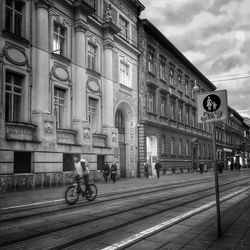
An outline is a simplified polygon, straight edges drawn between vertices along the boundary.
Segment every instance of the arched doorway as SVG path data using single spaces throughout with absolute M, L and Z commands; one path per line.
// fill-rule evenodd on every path
M 121 110 L 117 110 L 115 117 L 115 126 L 118 130 L 119 153 L 120 174 L 121 177 L 126 177 L 126 148 L 125 137 L 126 139 L 125 130 L 125 121 L 123 113 Z
M 157 137 L 155 136 L 147 136 L 146 140 L 147 156 L 147 162 L 151 169 L 151 172 L 153 176 L 156 176 L 155 164 L 157 160 Z

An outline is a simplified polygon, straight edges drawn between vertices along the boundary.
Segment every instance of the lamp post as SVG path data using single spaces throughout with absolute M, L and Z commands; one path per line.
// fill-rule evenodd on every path
M 217 219 L 217 229 L 218 237 L 221 237 L 222 233 L 221 232 L 221 224 L 220 205 L 219 191 L 218 174 L 218 170 L 216 162 L 216 145 L 215 126 L 215 122 L 212 122 L 212 153 L 213 165 L 215 180 L 215 189 L 216 201 Z M 199 87 L 195 80 L 195 86 L 193 87 L 193 91 L 197 93 L 199 92 Z

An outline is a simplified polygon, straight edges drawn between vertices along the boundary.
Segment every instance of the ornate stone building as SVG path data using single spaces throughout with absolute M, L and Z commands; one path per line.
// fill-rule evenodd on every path
M 244 122 L 244 118 L 236 111 L 230 107 L 228 107 L 228 111 L 229 115 L 228 120 L 224 122 L 217 122 L 216 125 L 215 135 L 216 141 L 216 156 L 217 162 L 223 162 L 225 168 L 228 169 L 231 163 L 239 162 L 243 166 L 250 164 L 249 160 L 250 160 L 249 156 L 250 150 L 249 146 L 250 139 L 249 130 L 249 126 Z
M 0 6 L 0 56 L 0 94 L 0 181 L 9 187 L 33 187 L 47 185 L 57 185 L 68 181 L 67 176 L 72 167 L 73 154 L 79 153 L 90 162 L 90 167 L 95 178 L 100 178 L 100 174 L 97 170 L 101 169 L 103 161 L 111 162 L 117 159 L 121 177 L 129 176 L 136 172 L 137 152 L 137 119 L 138 59 L 139 51 L 137 45 L 138 40 L 137 27 L 138 16 L 144 7 L 138 0 L 113 0 L 109 2 L 102 0 L 17 0 L 2 0 Z
M 142 176 L 144 171 L 142 163 L 145 161 L 149 162 L 154 176 L 154 165 L 157 160 L 162 164 L 163 170 L 196 170 L 201 160 L 211 166 L 212 154 L 211 128 L 210 124 L 197 124 L 196 109 L 197 111 L 196 96 L 193 87 L 197 84 L 202 92 L 215 90 L 215 86 L 192 64 L 187 59 L 149 20 L 141 20 L 139 27 L 139 45 L 141 49 L 141 53 L 139 67 L 139 133 L 139 168 Z

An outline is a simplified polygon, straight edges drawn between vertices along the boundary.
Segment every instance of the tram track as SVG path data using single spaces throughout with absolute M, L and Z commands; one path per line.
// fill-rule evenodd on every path
M 59 203 L 59 209 L 57 204 L 51 204 L 44 206 L 30 207 L 22 208 L 17 211 L 16 209 L 4 210 L 0 211 L 0 223 L 8 222 L 26 219 L 31 218 L 37 216 L 45 216 L 50 214 L 54 214 L 59 212 L 68 211 L 72 209 L 76 209 L 81 208 L 88 206 L 95 206 L 102 203 L 109 202 L 126 198 L 137 197 L 139 193 L 139 195 L 144 195 L 151 194 L 157 192 L 166 191 L 178 188 L 182 188 L 194 185 L 197 185 L 209 182 L 209 181 L 213 181 L 213 178 L 208 178 L 201 180 L 195 180 L 179 183 L 166 184 L 156 185 L 134 189 L 130 189 L 121 191 L 115 191 L 98 195 L 98 199 L 93 202 L 81 201 L 73 206 L 70 206 L 64 202 Z M 226 180 L 230 178 L 230 177 L 224 175 L 222 181 Z M 3 215 L 7 217 L 6 219 L 2 219 Z M 46 211 L 38 211 L 44 209 Z M 243 180 L 247 178 L 246 176 Z
M 61 249 L 65 247 L 70 246 L 89 239 L 97 237 L 101 234 L 110 232 L 110 231 L 119 229 L 127 226 L 133 223 L 139 222 L 151 217 L 165 212 L 169 210 L 178 208 L 200 200 L 204 198 L 204 192 L 208 192 L 206 197 L 214 195 L 213 191 L 214 187 L 210 187 L 189 193 L 185 193 L 177 196 L 173 196 L 166 198 L 161 199 L 157 201 L 149 202 L 142 205 L 134 206 L 134 207 L 115 212 L 112 212 L 109 214 L 106 213 L 105 216 L 100 216 L 95 218 L 91 218 L 87 220 L 85 220 L 58 228 L 54 228 L 52 229 L 34 233 L 23 237 L 17 237 L 17 238 L 1 242 L 0 245 L 1 247 L 16 243 L 21 242 L 50 234 L 55 234 L 60 231 L 71 229 L 76 227 L 83 226 L 87 227 L 88 224 L 94 223 L 102 220 L 106 220 L 115 216 L 118 216 L 122 214 L 136 211 L 153 205 L 176 200 L 183 198 L 187 199 L 187 195 L 191 197 L 195 195 L 200 194 L 197 198 L 189 200 L 185 202 L 181 202 L 177 205 L 162 209 L 152 214 L 148 214 L 134 218 L 130 221 L 125 222 L 110 228 L 106 228 L 105 230 L 102 230 L 93 234 L 88 235 L 61 245 L 54 249 Z M 250 179 L 248 177 L 236 180 L 226 183 L 222 183 L 221 186 L 223 189 L 228 191 L 235 188 L 237 182 L 242 182 L 244 179 L 246 182 Z M 228 189 L 227 187 L 228 185 L 234 185 Z M 142 194 L 146 195 L 147 193 Z M 131 200 L 131 194 L 130 197 Z M 124 197 L 121 198 L 124 199 Z

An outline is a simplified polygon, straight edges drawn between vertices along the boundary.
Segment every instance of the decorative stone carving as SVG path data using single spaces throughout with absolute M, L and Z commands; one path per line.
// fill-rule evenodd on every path
M 53 131 L 53 122 L 51 121 L 44 121 L 44 131 L 47 133 L 51 134 Z
M 33 140 L 33 136 L 36 129 L 36 126 L 31 124 L 19 123 L 6 123 L 6 139 L 19 140 L 31 141 Z
M 75 137 L 77 133 L 76 131 L 64 129 L 58 129 L 57 132 L 57 143 L 68 144 L 75 144 Z
M 89 139 L 90 137 L 90 128 L 85 127 L 83 130 L 83 136 L 85 139 Z
M 107 7 L 105 11 L 105 15 L 104 18 L 106 22 L 112 22 L 112 18 L 111 14 L 112 8 L 111 3 L 108 3 Z
M 24 49 L 12 44 L 6 44 L 6 45 L 3 50 L 4 55 L 8 61 L 15 65 L 20 66 L 27 66 L 27 71 L 29 71 L 30 72 L 32 68 L 31 67 L 28 62 L 28 58 L 26 54 Z
M 117 143 L 117 133 L 116 132 L 112 132 L 112 143 Z
M 67 67 L 64 66 L 59 64 L 54 64 L 52 68 L 52 72 L 54 76 L 54 77 L 61 81 L 68 81 L 69 79 L 69 73 Z
M 87 84 L 88 88 L 91 92 L 96 93 L 100 92 L 100 88 L 99 84 L 96 80 L 90 79 L 89 79 Z

